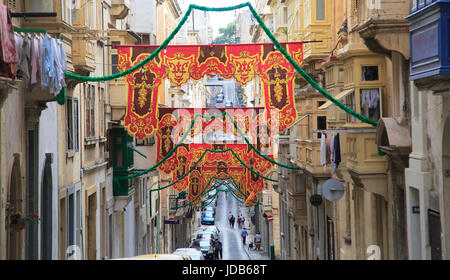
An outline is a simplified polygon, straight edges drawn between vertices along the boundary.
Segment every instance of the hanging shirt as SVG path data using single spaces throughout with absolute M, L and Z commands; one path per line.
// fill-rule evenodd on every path
M 320 157 L 321 163 L 324 167 L 325 172 L 326 171 L 327 157 L 326 137 L 326 134 L 322 133 L 321 139 L 320 152 Z
M 50 92 L 55 94 L 59 93 L 60 87 L 60 82 L 59 77 L 60 79 L 61 59 L 61 55 L 57 42 L 59 40 L 52 38 L 52 43 L 53 61 L 52 63 L 54 67 L 54 76 L 53 78 L 49 83 Z
M 20 62 L 22 59 L 22 53 L 23 47 L 22 49 L 23 43 L 23 38 L 21 34 L 19 33 L 15 33 L 15 39 L 16 51 L 18 55 L 18 62 L 19 62 L 16 66 L 16 68 L 17 78 L 22 79 L 23 73 L 21 67 Z
M 55 40 L 57 45 L 57 52 L 59 53 L 58 58 L 59 59 L 58 63 L 59 69 L 58 67 L 57 84 L 57 89 L 56 93 L 59 93 L 62 88 L 66 86 L 64 75 L 66 70 L 66 64 L 67 58 L 63 45 L 62 41 L 58 39 L 59 40 Z
M 335 171 L 335 153 L 334 140 L 335 136 L 332 136 L 330 142 L 331 161 L 331 165 L 332 171 Z
M 53 52 L 52 42 L 52 38 L 47 34 L 46 33 L 43 40 L 41 43 L 42 50 L 43 54 L 42 59 L 41 78 L 41 82 L 42 86 L 46 87 L 50 87 L 53 82 L 55 75 Z
M 38 36 L 34 36 L 32 37 L 31 56 L 31 82 L 30 80 L 31 87 L 39 82 L 40 70 L 40 62 L 39 64 L 40 57 L 39 42 L 39 38 Z
M 21 60 L 19 63 L 20 67 L 22 71 L 22 81 L 25 87 L 28 87 L 30 80 L 30 71 L 31 51 L 31 39 L 29 35 L 25 34 L 23 39 L 23 43 L 21 52 L 22 52 L 21 56 Z

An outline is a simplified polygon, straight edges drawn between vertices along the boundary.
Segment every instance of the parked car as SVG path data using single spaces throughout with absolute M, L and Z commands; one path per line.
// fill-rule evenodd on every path
M 233 105 L 232 101 L 227 101 L 225 105 L 225 107 L 233 107 Z
M 198 227 L 197 233 L 213 233 L 214 235 L 214 239 L 219 239 L 220 235 L 220 231 L 217 226 L 213 225 L 211 226 L 203 226 L 199 228 Z
M 146 255 L 140 255 L 132 257 L 126 258 L 119 258 L 113 260 L 191 260 L 191 257 L 187 256 L 172 254 L 148 254 Z
M 209 212 L 204 212 L 206 213 L 202 213 L 201 222 L 202 225 L 214 225 L 215 223 L 215 219 L 213 213 Z
M 202 213 L 208 212 L 212 212 L 215 217 L 216 213 L 216 208 L 211 206 L 207 206 L 203 208 Z
M 220 92 L 217 97 L 216 102 L 218 103 L 222 103 L 224 100 L 224 96 L 223 92 Z
M 190 257 L 193 260 L 203 260 L 205 259 L 202 252 L 198 249 L 194 248 L 177 248 L 172 254 L 179 255 L 186 257 Z
M 207 259 L 214 259 L 214 254 L 213 241 L 210 239 L 195 239 L 193 242 L 191 247 L 194 248 L 199 249 L 202 253 L 204 258 Z
M 214 233 L 210 232 L 198 232 L 196 236 L 196 239 L 210 239 L 215 240 L 217 237 Z

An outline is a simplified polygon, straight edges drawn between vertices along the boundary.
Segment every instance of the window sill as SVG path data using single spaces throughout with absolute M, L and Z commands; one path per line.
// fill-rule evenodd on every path
M 89 137 L 84 139 L 85 143 L 86 146 L 93 145 L 95 145 L 98 141 L 99 143 L 99 139 L 94 137 Z
M 67 151 L 66 154 L 66 158 L 73 158 L 76 152 L 73 150 L 69 151 Z

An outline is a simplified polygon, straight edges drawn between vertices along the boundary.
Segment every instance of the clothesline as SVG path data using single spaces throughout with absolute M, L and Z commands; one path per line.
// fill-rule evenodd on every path
M 345 133 L 375 133 L 376 131 L 376 129 L 328 129 L 326 130 L 313 130 L 313 133 L 332 134 Z

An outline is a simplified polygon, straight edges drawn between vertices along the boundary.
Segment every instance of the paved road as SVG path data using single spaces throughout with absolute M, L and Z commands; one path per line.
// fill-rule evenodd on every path
M 240 231 L 237 226 L 236 222 L 233 229 L 230 227 L 228 221 L 228 214 L 230 210 L 235 217 L 238 215 L 239 203 L 229 192 L 227 196 L 225 192 L 219 192 L 217 197 L 216 220 L 216 224 L 219 229 L 221 233 L 221 237 L 223 246 L 223 260 L 248 260 L 250 259 L 247 253 L 243 247 L 242 240 L 240 235 Z

